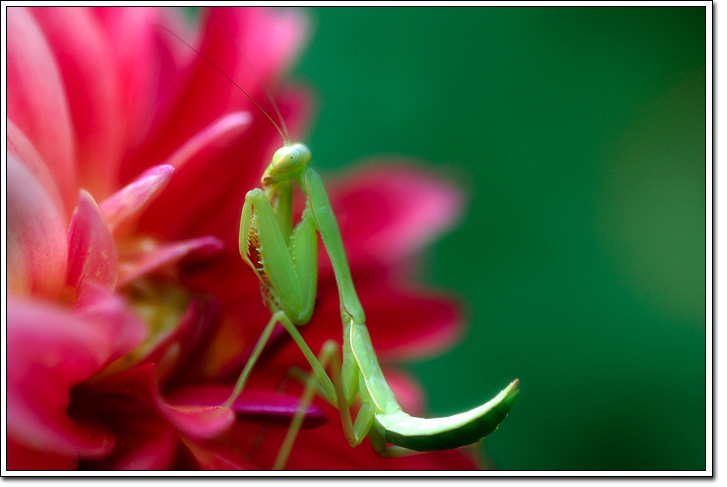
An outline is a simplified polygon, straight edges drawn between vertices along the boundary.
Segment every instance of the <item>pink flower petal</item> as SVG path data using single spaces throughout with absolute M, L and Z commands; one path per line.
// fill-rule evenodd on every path
M 182 166 L 210 146 L 226 146 L 233 140 L 239 138 L 241 133 L 245 130 L 251 121 L 251 115 L 247 112 L 238 111 L 224 115 L 184 141 L 182 145 L 164 160 L 165 164 L 177 168 Z M 126 175 L 142 167 L 138 164 L 129 163 L 125 165 Z
M 275 423 L 286 428 L 298 410 L 300 398 L 274 392 L 245 389 L 232 406 L 233 410 L 239 414 L 251 417 L 262 421 Z M 195 405 L 220 406 L 228 399 L 232 391 L 232 386 L 226 385 L 207 384 L 196 386 L 186 387 L 175 392 L 169 399 L 176 404 L 183 405 Z M 308 407 L 303 424 L 304 428 L 319 426 L 326 422 L 326 418 L 321 410 L 315 404 Z
M 119 225 L 137 217 L 165 186 L 174 171 L 174 166 L 164 164 L 150 168 L 134 181 L 109 197 L 101 203 L 100 208 L 108 228 L 113 232 Z
M 240 86 L 254 99 L 260 103 L 267 104 L 263 86 L 271 86 L 271 80 L 291 64 L 304 45 L 308 32 L 307 18 L 300 12 L 292 9 L 284 10 L 253 8 L 244 9 L 228 8 L 216 8 L 206 10 L 204 34 L 199 50 L 215 61 Z M 190 85 L 190 90 L 197 92 L 210 89 L 208 83 L 218 86 L 221 91 L 216 97 L 205 101 L 206 106 L 188 106 L 194 113 L 204 113 L 210 110 L 224 110 L 227 103 L 241 104 L 250 110 L 254 109 L 245 95 L 233 85 L 210 71 L 204 60 L 197 58 L 198 74 Z M 225 96 L 231 96 L 232 101 L 225 101 Z M 274 110 L 266 109 L 272 115 Z
M 179 441 L 179 437 L 173 430 L 167 429 L 162 429 L 156 435 L 128 447 L 122 450 L 122 457 L 115 460 L 109 468 L 113 470 L 171 470 L 174 466 L 174 459 Z
M 76 455 L 66 455 L 35 450 L 27 447 L 21 443 L 14 441 L 12 437 L 7 437 L 7 453 L 6 458 L 8 470 L 73 470 L 77 468 L 78 459 Z
M 146 364 L 127 371 L 104 378 L 96 387 L 95 393 L 106 391 L 112 394 L 116 391 L 125 391 L 132 394 L 133 400 L 148 404 L 182 435 L 198 439 L 210 439 L 218 436 L 226 431 L 231 426 L 235 419 L 235 413 L 231 408 L 221 406 L 173 404 L 163 397 L 159 389 L 156 377 L 154 364 Z
M 235 420 L 234 412 L 229 408 L 221 406 L 202 406 L 198 405 L 186 406 L 181 406 L 162 402 L 160 398 L 160 408 L 169 422 L 174 426 L 183 434 L 192 438 L 207 439 L 211 439 L 217 437 L 232 425 Z
M 259 466 L 246 462 L 238 450 L 224 446 L 218 443 L 209 443 L 203 444 L 186 439 L 183 440 L 184 445 L 188 448 L 194 459 L 196 464 L 193 468 L 200 468 L 206 470 L 258 470 Z
M 264 306 L 260 297 L 259 283 L 252 272 L 233 264 L 232 268 L 239 271 L 239 276 L 249 276 L 250 279 L 222 280 L 219 287 L 197 287 L 209 290 L 220 301 L 223 312 L 211 341 L 207 344 L 203 354 L 199 357 L 196 372 L 193 377 L 200 380 L 207 380 L 211 378 L 232 380 L 237 376 L 247 360 L 253 347 L 270 315 L 269 310 Z M 223 266 L 228 263 L 228 259 L 215 260 L 214 267 Z M 233 263 L 240 261 L 239 254 Z M 196 286 L 198 282 L 194 281 L 192 285 Z M 275 329 L 272 335 L 276 335 Z
M 362 261 L 361 266 L 370 261 L 390 263 L 412 255 L 455 222 L 461 213 L 462 196 L 454 185 L 416 166 L 391 161 L 363 165 L 357 170 L 347 173 L 344 179 L 328 180 L 331 202 L 339 223 L 349 259 L 355 262 Z
M 224 244 L 214 237 L 202 237 L 195 239 L 163 245 L 143 253 L 138 260 L 125 262 L 118 285 L 122 287 L 144 275 L 157 271 L 163 268 L 172 266 L 181 260 L 193 255 L 200 257 L 208 257 L 217 253 L 224 248 Z
M 86 191 L 80 190 L 78 205 L 73 215 L 68 233 L 69 261 L 67 283 L 77 289 L 77 293 L 81 295 L 87 283 L 94 283 L 112 291 L 115 287 L 118 275 L 118 262 L 114 239 L 105 223 L 98 207 L 92 197 Z
M 75 198 L 76 185 L 74 136 L 63 82 L 57 64 L 41 30 L 32 16 L 24 7 L 8 7 L 7 12 L 7 117 L 24 133 L 46 162 L 54 177 L 65 206 L 64 216 L 70 214 Z
M 57 296 L 63 286 L 66 269 L 67 249 L 64 221 L 59 209 L 40 183 L 16 157 L 12 151 L 8 153 L 7 175 L 8 179 L 7 192 L 7 274 L 9 291 L 14 294 L 53 298 Z
M 109 194 L 117 176 L 117 166 L 120 161 L 123 120 L 121 116 L 121 88 L 118 83 L 111 47 L 100 24 L 87 8 L 49 7 L 45 6 L 29 9 L 42 29 L 59 67 L 62 76 L 74 129 L 78 178 L 79 185 L 99 198 Z
M 9 119 L 7 121 L 7 147 L 8 153 L 12 154 L 18 160 L 23 163 L 36 179 L 44 188 L 50 198 L 58 209 L 59 214 L 65 215 L 65 211 L 64 204 L 55 181 L 51 172 L 45 162 L 32 144 L 18 127 Z
M 8 360 L 7 381 L 7 395 L 8 435 L 24 445 L 42 451 L 74 455 L 93 456 L 105 455 L 113 448 L 114 438 L 110 431 L 98 425 L 80 423 L 68 416 L 69 396 L 71 387 L 92 376 L 111 356 L 112 338 L 97 327 L 95 323 L 86 321 L 63 310 L 37 302 L 11 299 L 8 303 L 7 355 Z
M 122 95 L 122 108 L 126 124 L 125 145 L 129 150 L 123 164 L 133 166 L 132 177 L 138 172 L 137 160 L 160 162 L 161 158 L 153 159 L 145 156 L 137 149 L 149 143 L 154 146 L 158 140 L 161 124 L 172 107 L 181 100 L 179 95 L 186 83 L 185 69 L 196 54 L 164 31 L 163 27 L 187 39 L 196 38 L 197 24 L 189 23 L 181 9 L 169 8 L 154 8 L 98 7 L 93 10 L 109 37 L 109 43 L 113 51 L 119 83 L 124 87 Z M 175 143 L 181 143 L 184 138 L 179 138 Z M 128 176 L 121 181 L 129 181 Z
M 232 112 L 218 119 L 193 136 L 187 139 L 182 147 L 178 149 L 167 159 L 166 163 L 176 167 L 180 167 L 207 146 L 214 144 L 220 145 L 224 145 L 225 140 L 229 137 L 238 137 L 242 129 L 250 123 L 251 117 L 249 112 Z
M 173 77 L 177 72 L 168 49 L 160 40 L 164 40 L 157 25 L 166 25 L 177 32 L 181 32 L 185 24 L 175 9 L 110 7 L 93 8 L 93 13 L 103 27 L 113 54 L 118 84 L 124 88 L 120 92 L 122 99 L 122 118 L 125 122 L 124 133 L 125 147 L 134 148 L 146 138 L 150 131 L 149 123 L 168 97 L 167 93 L 173 89 Z M 132 153 L 128 161 L 137 159 Z

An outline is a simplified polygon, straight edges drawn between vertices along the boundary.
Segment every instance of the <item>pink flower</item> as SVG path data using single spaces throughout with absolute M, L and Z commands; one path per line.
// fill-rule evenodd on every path
M 265 100 L 261 85 L 238 53 L 246 52 L 264 84 L 271 86 L 292 134 L 299 134 L 311 107 L 305 90 L 280 82 L 306 35 L 306 22 L 299 12 L 258 9 L 210 9 L 199 26 L 187 27 L 177 11 L 152 8 L 8 8 L 8 344 L 7 469 L 269 469 L 299 400 L 300 386 L 284 379 L 291 366 L 308 367 L 285 332 L 275 333 L 243 394 L 230 409 L 222 406 L 268 317 L 255 275 L 246 268 L 236 251 L 239 214 L 247 190 L 257 186 L 260 175 L 280 141 L 276 130 L 232 83 L 161 27 L 165 26 L 194 44 L 257 100 Z M 417 251 L 450 223 L 461 205 L 455 188 L 408 164 L 379 161 L 330 182 L 331 198 L 339 219 L 357 287 L 369 321 L 372 338 L 392 384 L 405 408 L 415 413 L 423 404 L 416 383 L 394 367 L 400 359 L 426 356 L 455 341 L 460 331 L 459 307 L 452 297 L 413 285 L 410 278 Z M 317 402 L 311 407 L 288 464 L 293 469 L 468 469 L 477 465 L 466 451 L 450 451 L 390 460 L 378 458 L 366 444 L 354 450 L 345 443 L 337 411 Z M 341 337 L 337 292 L 329 262 L 322 258 L 317 311 L 302 333 L 315 351 L 326 338 Z

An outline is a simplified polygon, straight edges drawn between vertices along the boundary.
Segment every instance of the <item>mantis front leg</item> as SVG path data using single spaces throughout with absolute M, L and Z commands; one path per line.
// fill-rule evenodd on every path
M 291 220 L 287 218 L 278 218 L 266 193 L 258 188 L 247 193 L 241 216 L 239 243 L 239 250 L 243 259 L 255 272 L 273 315 L 263 331 L 226 404 L 231 405 L 242 391 L 252 369 L 277 323 L 296 331 L 294 325 L 308 323 L 313 310 L 317 285 L 317 238 L 312 217 L 306 213 L 291 233 Z M 315 370 L 328 395 L 333 398 L 335 393 L 333 385 L 321 367 L 312 365 L 318 362 L 301 337 L 295 340 Z M 290 197 L 284 194 L 283 198 L 290 204 Z

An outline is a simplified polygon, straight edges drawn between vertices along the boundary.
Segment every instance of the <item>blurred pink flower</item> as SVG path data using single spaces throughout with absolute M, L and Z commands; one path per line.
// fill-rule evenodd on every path
M 246 192 L 255 186 L 269 158 L 280 142 L 277 132 L 236 87 L 159 25 L 183 36 L 259 100 L 265 100 L 261 85 L 238 53 L 246 52 L 264 84 L 271 86 L 292 134 L 299 135 L 311 107 L 305 90 L 281 82 L 306 36 L 306 21 L 298 11 L 239 8 L 206 10 L 200 25 L 187 25 L 177 10 L 150 8 L 10 8 L 7 15 L 8 159 L 7 467 L 11 470 L 100 469 L 269 469 L 298 402 L 299 386 L 284 379 L 290 366 L 306 367 L 305 361 L 284 332 L 276 333 L 239 400 L 230 409 L 221 406 L 269 316 L 253 273 L 246 269 L 237 252 L 239 214 Z M 461 208 L 457 189 L 408 164 L 384 162 L 364 166 L 331 183 L 331 194 L 375 345 L 404 408 L 416 413 L 423 405 L 416 383 L 392 366 L 403 358 L 424 357 L 452 343 L 461 331 L 457 302 L 446 295 L 417 287 L 408 280 L 417 251 L 449 224 Z M 337 412 L 323 404 L 311 406 L 287 467 L 294 469 L 469 469 L 477 465 L 466 451 L 441 452 L 390 460 L 378 458 L 367 445 L 353 450 L 345 442 Z M 315 351 L 327 338 L 340 336 L 337 294 L 329 262 L 322 258 L 317 311 L 302 333 Z

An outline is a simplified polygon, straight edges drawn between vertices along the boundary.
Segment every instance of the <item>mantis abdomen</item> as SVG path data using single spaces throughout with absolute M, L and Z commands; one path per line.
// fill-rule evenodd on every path
M 363 383 L 360 387 L 363 396 L 365 391 L 376 409 L 372 426 L 386 442 L 401 447 L 417 451 L 436 451 L 464 446 L 478 441 L 496 430 L 498 426 L 507 415 L 519 393 L 517 379 L 512 382 L 493 399 L 480 406 L 459 414 L 437 418 L 422 418 L 410 416 L 401 409 L 385 379 L 372 345 L 366 325 L 353 323 L 351 327 L 351 348 L 359 366 Z

